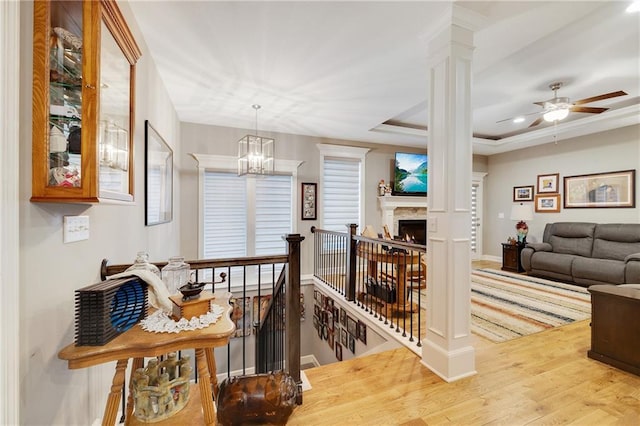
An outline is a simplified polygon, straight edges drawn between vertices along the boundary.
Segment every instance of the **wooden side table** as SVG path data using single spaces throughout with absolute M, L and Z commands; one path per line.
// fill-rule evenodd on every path
M 231 308 L 228 296 L 214 299 L 213 302 L 225 308 L 223 315 L 216 323 L 200 330 L 185 331 L 178 333 L 155 333 L 145 331 L 137 324 L 105 345 L 99 346 L 78 346 L 71 344 L 62 349 L 58 354 L 59 358 L 68 361 L 68 369 L 86 368 L 108 362 L 117 361 L 115 373 L 105 409 L 102 425 L 115 425 L 120 400 L 129 358 L 134 358 L 131 373 L 142 366 L 144 357 L 155 357 L 171 352 L 193 348 L 197 357 L 199 380 L 199 396 L 206 425 L 216 425 L 216 416 L 212 393 L 217 393 L 216 366 L 212 348 L 226 345 L 236 328 L 230 318 Z M 130 381 L 126 412 L 126 424 L 133 423 L 133 400 Z M 153 423 L 154 425 L 171 424 L 176 419 L 172 417 L 167 420 Z M 197 398 L 198 392 L 195 392 L 192 398 Z
M 524 244 L 518 244 L 502 243 L 502 270 L 505 270 L 518 273 L 524 272 L 521 262 L 521 252 L 524 247 Z
M 613 366 L 636 375 L 640 375 L 640 319 L 638 315 L 640 308 L 640 291 L 635 288 L 613 285 L 591 285 L 588 290 L 591 294 L 592 311 L 591 328 L 591 347 L 588 351 L 588 357 Z

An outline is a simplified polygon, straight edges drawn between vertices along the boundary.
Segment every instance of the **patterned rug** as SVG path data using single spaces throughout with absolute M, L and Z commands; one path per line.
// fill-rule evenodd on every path
M 478 269 L 471 272 L 471 331 L 494 342 L 501 342 L 509 340 L 589 318 L 591 313 L 590 295 L 586 288 L 492 269 Z

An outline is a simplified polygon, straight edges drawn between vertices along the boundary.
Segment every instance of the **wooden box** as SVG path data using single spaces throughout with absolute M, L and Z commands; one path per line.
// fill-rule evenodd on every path
M 177 320 L 185 317 L 188 321 L 193 317 L 198 317 L 210 311 L 211 302 L 215 297 L 211 291 L 201 291 L 199 298 L 184 301 L 181 294 L 170 296 L 170 299 L 173 304 L 173 308 L 172 317 Z

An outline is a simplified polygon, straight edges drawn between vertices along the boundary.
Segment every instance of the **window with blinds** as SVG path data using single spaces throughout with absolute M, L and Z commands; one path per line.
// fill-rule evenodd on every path
M 204 258 L 211 259 L 280 254 L 286 253 L 286 241 L 281 237 L 292 232 L 292 175 L 275 175 L 256 178 L 227 173 L 204 171 L 204 193 L 203 248 Z M 257 270 L 247 271 L 248 276 L 256 278 Z M 241 272 L 232 270 L 230 279 Z M 270 271 L 263 271 L 263 274 L 272 275 Z
M 360 185 L 360 170 L 361 164 L 359 160 L 329 158 L 325 157 L 323 164 L 322 209 L 323 229 L 341 232 L 347 231 L 346 225 L 352 223 L 359 224 L 361 204 Z
M 478 194 L 478 184 L 472 184 L 471 195 L 471 230 L 470 247 L 472 253 L 477 253 L 477 242 L 478 216 L 478 212 L 477 208 L 478 202 L 477 198 Z

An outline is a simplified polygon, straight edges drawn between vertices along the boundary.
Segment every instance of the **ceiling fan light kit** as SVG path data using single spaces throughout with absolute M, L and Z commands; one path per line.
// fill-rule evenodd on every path
M 559 108 L 555 108 L 550 110 L 545 113 L 544 113 L 543 117 L 545 121 L 550 122 L 559 121 L 564 119 L 568 116 L 569 112 L 570 111 L 568 107 L 563 107 Z

